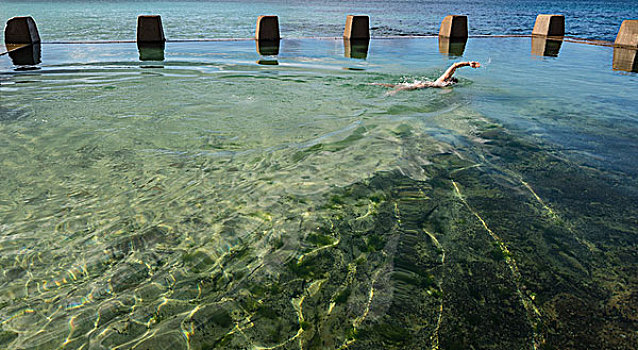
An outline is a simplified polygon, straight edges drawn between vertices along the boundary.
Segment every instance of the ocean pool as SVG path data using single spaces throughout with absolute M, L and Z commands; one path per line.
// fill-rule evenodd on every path
M 524 38 L 472 38 L 451 57 L 435 38 L 372 39 L 367 49 L 355 48 L 356 58 L 346 57 L 342 39 L 283 39 L 277 56 L 260 56 L 253 40 L 168 42 L 164 51 L 139 52 L 135 43 L 42 44 L 40 64 L 16 67 L 7 54 L 0 57 L 0 348 L 25 349 L 287 349 L 496 348 L 500 349 L 585 348 L 630 349 L 637 347 L 638 242 L 638 75 L 614 63 L 614 49 L 566 42 L 549 48 L 553 57 L 538 55 L 538 42 Z M 409 91 L 390 96 L 377 84 L 437 78 L 450 64 L 460 60 L 478 60 L 484 68 L 458 70 L 459 83 L 452 88 Z

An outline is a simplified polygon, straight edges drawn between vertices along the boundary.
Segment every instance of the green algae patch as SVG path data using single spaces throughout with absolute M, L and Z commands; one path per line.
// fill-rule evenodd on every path
M 307 238 L 306 240 L 310 243 L 319 247 L 324 246 L 326 246 L 334 243 L 334 239 L 331 236 L 319 234 L 310 234 Z
M 382 235 L 378 234 L 372 234 L 368 236 L 366 236 L 365 240 L 366 248 L 367 252 L 374 252 L 379 251 L 383 249 L 386 243 L 386 239 Z
M 18 334 L 14 332 L 8 331 L 0 331 L 0 345 L 1 345 L 5 346 L 9 344 L 18 337 Z
M 397 346 L 403 344 L 407 338 L 411 336 L 410 332 L 403 327 L 398 325 L 388 324 L 377 324 L 372 327 L 368 328 L 359 329 L 356 335 L 358 339 L 365 338 L 380 338 L 383 344 L 387 344 L 391 346 Z
M 338 293 L 334 298 L 334 302 L 338 304 L 342 304 L 346 303 L 348 299 L 351 294 L 351 292 L 350 288 L 345 288 L 345 289 Z

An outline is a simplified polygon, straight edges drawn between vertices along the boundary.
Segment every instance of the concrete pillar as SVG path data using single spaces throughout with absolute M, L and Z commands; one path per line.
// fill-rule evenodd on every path
M 362 59 L 366 59 L 368 53 L 370 39 L 348 39 L 344 37 L 344 56 L 347 58 Z
M 557 57 L 559 53 L 562 44 L 562 40 L 549 39 L 543 36 L 532 36 L 532 47 L 531 51 L 532 55 L 539 56 Z
M 531 35 L 550 36 L 564 36 L 565 32 L 565 19 L 563 15 L 551 15 L 541 14 L 537 16 L 535 24 Z
M 618 47 L 622 47 L 638 49 L 638 20 L 624 20 L 622 23 L 614 44 Z
M 272 16 L 259 16 L 257 20 L 255 39 L 260 40 L 276 41 L 280 40 L 280 35 L 278 17 L 270 15 Z
M 161 16 L 157 15 L 139 15 L 137 23 L 137 43 L 158 43 L 166 41 L 164 34 L 161 18 Z
M 8 20 L 5 28 L 4 35 L 6 44 L 30 44 L 39 43 L 40 39 L 36 24 L 32 17 L 14 17 Z
M 440 27 L 439 33 L 439 37 L 448 38 L 458 40 L 466 40 L 468 37 L 468 25 L 467 16 L 457 15 L 447 15 L 443 20 Z
M 612 68 L 615 70 L 620 70 L 630 72 L 638 72 L 638 50 L 630 48 L 615 47 L 613 53 L 613 57 Z
M 346 23 L 343 37 L 346 39 L 370 39 L 369 16 L 363 15 L 348 15 L 346 19 Z
M 442 55 L 451 56 L 462 56 L 466 47 L 467 39 L 451 39 L 446 37 L 438 36 L 439 44 L 439 51 Z

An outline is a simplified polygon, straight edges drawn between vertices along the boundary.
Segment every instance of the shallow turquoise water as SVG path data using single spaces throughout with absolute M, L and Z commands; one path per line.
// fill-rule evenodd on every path
M 284 39 L 278 56 L 260 57 L 253 41 L 167 43 L 163 61 L 141 61 L 135 44 L 42 45 L 42 61 L 37 70 L 16 70 L 7 55 L 0 57 L 0 179 L 0 325 L 0 347 L 17 348 L 379 348 L 531 348 L 542 345 L 558 348 L 630 348 L 638 342 L 635 331 L 637 188 L 638 75 L 612 69 L 613 48 L 563 43 L 557 58 L 531 55 L 531 38 L 469 39 L 462 58 L 442 55 L 436 38 L 372 40 L 365 60 L 345 58 L 342 40 Z M 388 96 L 386 88 L 368 84 L 435 79 L 450 63 L 463 59 L 480 60 L 485 68 L 459 70 L 454 88 L 410 91 Z

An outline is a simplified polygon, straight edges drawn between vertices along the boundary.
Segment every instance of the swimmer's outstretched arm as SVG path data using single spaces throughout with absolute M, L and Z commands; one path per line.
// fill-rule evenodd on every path
M 454 64 L 447 69 L 444 74 L 439 77 L 435 82 L 435 84 L 440 84 L 450 81 L 453 76 L 457 68 L 466 67 L 464 66 L 469 66 L 473 68 L 478 68 L 481 66 L 479 62 L 474 61 L 471 61 L 467 62 L 459 62 Z

